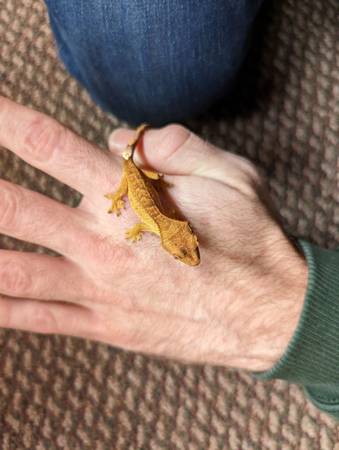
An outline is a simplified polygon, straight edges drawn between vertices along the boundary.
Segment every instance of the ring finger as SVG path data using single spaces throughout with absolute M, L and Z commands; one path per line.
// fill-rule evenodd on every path
M 79 260 L 82 254 L 80 244 L 75 245 L 75 243 L 84 243 L 88 241 L 89 233 L 84 225 L 85 219 L 78 210 L 67 206 L 43 195 L 26 189 L 20 186 L 4 180 L 0 180 L 0 232 L 10 236 L 52 249 L 71 259 Z

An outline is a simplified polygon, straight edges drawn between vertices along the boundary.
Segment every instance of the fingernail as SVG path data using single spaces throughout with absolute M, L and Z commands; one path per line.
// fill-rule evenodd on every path
M 120 128 L 115 130 L 111 133 L 111 134 L 109 138 L 109 143 L 108 141 L 109 148 L 114 148 L 118 150 L 121 150 L 125 149 L 129 141 L 133 138 L 134 134 L 133 130 Z

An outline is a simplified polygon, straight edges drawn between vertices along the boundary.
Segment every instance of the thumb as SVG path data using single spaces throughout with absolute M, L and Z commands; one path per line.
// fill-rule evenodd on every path
M 240 177 L 240 181 L 250 172 L 254 171 L 254 166 L 246 159 L 223 150 L 205 141 L 183 126 L 175 124 L 172 124 L 158 129 L 146 129 L 137 147 L 134 157 L 135 162 L 142 167 L 155 170 L 161 173 L 173 175 L 194 175 L 208 177 L 225 183 Z M 108 141 L 110 150 L 116 154 L 121 155 L 130 140 L 135 136 L 135 131 L 120 128 L 113 131 L 110 136 Z

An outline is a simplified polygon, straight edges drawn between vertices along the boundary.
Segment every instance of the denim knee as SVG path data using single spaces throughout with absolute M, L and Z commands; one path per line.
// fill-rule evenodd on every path
M 202 112 L 229 90 L 246 52 L 251 25 L 262 0 L 214 0 L 199 2 L 192 0 L 141 0 L 134 2 L 123 0 L 98 0 L 94 2 L 84 2 L 80 0 L 46 0 L 52 28 L 60 55 L 67 69 L 87 89 L 94 100 L 105 110 L 134 125 L 144 121 L 159 126 L 169 122 L 185 120 Z

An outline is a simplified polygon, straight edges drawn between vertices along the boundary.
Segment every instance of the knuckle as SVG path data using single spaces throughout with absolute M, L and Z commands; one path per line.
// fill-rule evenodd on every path
M 17 187 L 6 182 L 2 182 L 0 185 L 1 191 L 0 210 L 1 208 L 0 221 L 0 226 L 5 230 L 10 230 L 17 224 L 18 220 L 19 206 L 22 202 L 22 194 L 21 190 Z
M 168 159 L 182 149 L 194 135 L 190 130 L 179 124 L 169 124 L 162 129 L 161 136 L 162 148 L 165 152 L 164 159 Z
M 246 174 L 249 180 L 253 183 L 259 183 L 261 179 L 258 169 L 252 162 L 246 159 L 243 160 L 243 165 L 244 171 Z
M 241 175 L 239 182 L 243 185 L 243 191 L 248 195 L 252 197 L 257 196 L 257 192 L 259 188 L 263 185 L 263 180 L 259 171 L 257 167 L 252 162 L 245 158 L 241 157 L 239 160 L 240 165 Z
M 168 139 L 173 147 L 178 150 L 180 148 L 187 142 L 192 135 L 193 133 L 189 130 L 183 126 L 179 124 L 170 124 L 164 127 L 164 133 L 165 139 Z
M 166 125 L 163 129 L 166 134 L 173 135 L 179 135 L 185 137 L 189 135 L 190 135 L 191 132 L 187 128 L 180 124 L 175 123 L 171 123 L 173 124 Z
M 238 190 L 248 197 L 248 198 L 255 199 L 258 197 L 258 191 L 256 183 L 255 183 L 249 175 L 245 174 L 238 180 Z
M 46 334 L 58 334 L 62 328 L 62 323 L 60 325 L 56 315 L 48 304 L 44 303 L 44 304 L 40 306 L 38 304 L 35 308 L 30 317 L 30 321 L 34 322 L 32 327 L 36 332 Z
M 65 135 L 65 130 L 62 126 L 52 119 L 44 116 L 40 116 L 31 121 L 24 132 L 24 136 L 23 140 L 25 149 L 36 161 L 45 162 L 51 159 L 56 148 L 60 146 Z
M 252 181 L 256 183 L 260 183 L 261 181 L 261 176 L 257 168 L 254 164 L 250 163 L 248 163 L 247 171 L 248 175 Z
M 10 260 L 6 260 L 0 264 L 0 288 L 3 293 L 8 295 L 17 296 L 23 296 L 28 294 L 31 289 L 32 284 L 30 276 L 22 265 L 16 262 Z

